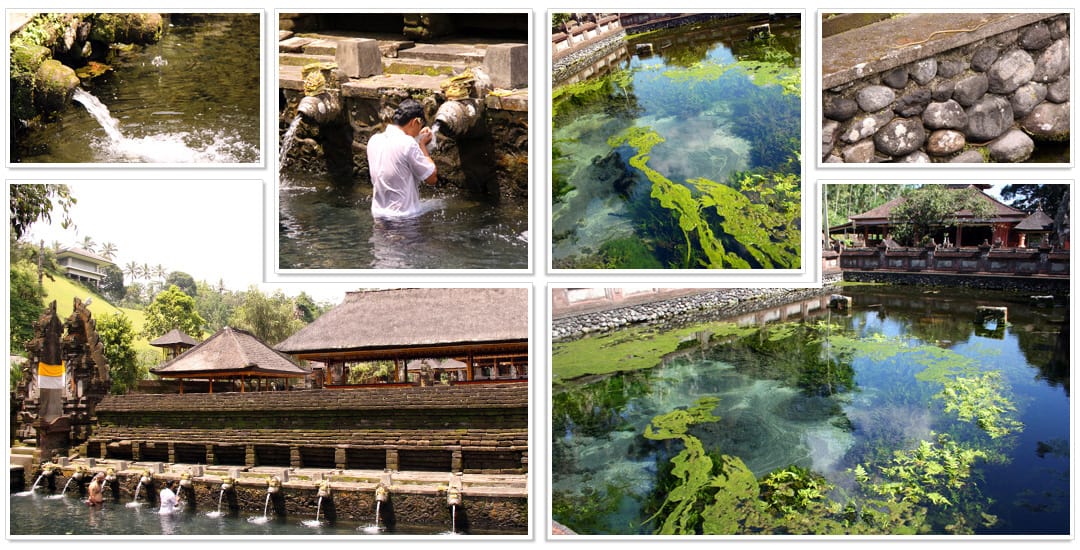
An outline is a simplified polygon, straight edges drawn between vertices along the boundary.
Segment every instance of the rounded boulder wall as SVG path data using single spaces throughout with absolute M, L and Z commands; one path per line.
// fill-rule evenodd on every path
M 878 151 L 890 156 L 903 156 L 911 153 L 923 146 L 926 139 L 926 131 L 920 119 L 916 118 L 896 118 L 883 127 L 874 135 L 874 142 Z
M 53 59 L 48 59 L 41 64 L 35 74 L 34 99 L 39 110 L 49 113 L 60 111 L 70 99 L 75 89 L 81 83 L 74 70 Z
M 1013 125 L 1013 112 L 1010 102 L 1002 96 L 988 95 L 966 110 L 968 120 L 964 132 L 968 140 L 974 142 L 982 142 L 997 138 Z
M 160 13 L 103 13 L 97 15 L 92 25 L 90 33 L 90 39 L 97 42 L 112 43 L 118 42 L 129 43 L 154 43 L 160 39 L 163 28 L 163 19 Z

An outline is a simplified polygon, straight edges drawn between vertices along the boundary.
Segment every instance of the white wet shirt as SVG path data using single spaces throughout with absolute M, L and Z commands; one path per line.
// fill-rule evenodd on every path
M 405 133 L 398 126 L 390 124 L 383 133 L 374 135 L 368 142 L 367 151 L 370 174 L 373 186 L 372 215 L 376 217 L 402 217 L 415 215 L 421 212 L 418 188 L 418 184 L 431 176 L 435 169 L 433 162 L 425 156 L 416 140 Z
M 160 504 L 159 513 L 164 514 L 172 513 L 178 506 L 178 500 L 176 494 L 166 486 L 160 492 Z

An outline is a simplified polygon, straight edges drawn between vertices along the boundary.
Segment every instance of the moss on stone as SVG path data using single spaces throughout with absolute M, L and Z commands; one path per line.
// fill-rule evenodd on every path
M 90 34 L 90 39 L 99 42 L 112 43 L 116 42 L 133 43 L 154 43 L 160 40 L 163 29 L 163 19 L 161 15 L 156 13 L 104 13 L 95 15 Z

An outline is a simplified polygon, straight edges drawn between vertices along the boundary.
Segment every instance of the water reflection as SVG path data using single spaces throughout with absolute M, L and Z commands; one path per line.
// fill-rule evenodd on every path
M 859 464 L 887 464 L 897 450 L 911 449 L 941 433 L 960 443 L 988 451 L 988 459 L 978 462 L 974 496 L 968 504 L 997 518 L 993 526 L 972 526 L 984 534 L 1037 534 L 1069 532 L 1069 410 L 1067 358 L 1062 366 L 1059 335 L 1067 331 L 1067 302 L 1054 307 L 1036 307 L 1027 296 L 957 290 L 913 296 L 912 288 L 846 289 L 857 305 L 851 315 L 802 309 L 802 319 L 770 324 L 754 334 L 718 340 L 680 352 L 654 368 L 565 383 L 552 396 L 552 464 L 553 518 L 581 533 L 651 533 L 657 524 L 647 520 L 670 491 L 657 489 L 681 445 L 648 441 L 641 434 L 655 416 L 692 405 L 701 397 L 719 397 L 718 421 L 694 425 L 689 432 L 703 443 L 706 452 L 739 457 L 757 478 L 792 464 L 813 470 L 844 491 L 833 496 L 842 502 L 859 494 L 851 469 Z M 942 395 L 945 384 L 990 373 L 998 377 L 1001 394 L 1009 400 L 1023 429 L 998 438 L 946 408 Z M 976 305 L 989 303 L 1008 306 L 1011 323 L 988 337 L 979 333 L 972 321 Z
M 417 216 L 400 219 L 374 219 L 371 214 L 371 186 L 360 182 L 346 186 L 335 185 L 319 175 L 292 174 L 282 180 L 279 190 L 279 266 L 283 269 L 522 269 L 528 266 L 528 205 L 504 201 L 496 203 L 459 196 L 457 190 L 435 190 L 436 196 L 424 199 L 425 211 Z

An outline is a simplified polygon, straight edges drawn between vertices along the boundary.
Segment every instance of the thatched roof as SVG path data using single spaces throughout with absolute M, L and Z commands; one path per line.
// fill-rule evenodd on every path
M 283 377 L 302 377 L 308 375 L 308 371 L 298 366 L 287 356 L 274 350 L 250 333 L 239 329 L 225 327 L 203 342 L 188 350 L 161 366 L 150 370 L 155 375 L 170 378 L 205 378 L 233 376 L 242 374 L 260 376 Z
M 969 188 L 974 187 L 980 200 L 988 202 L 994 210 L 989 219 L 972 219 L 972 212 L 966 209 L 957 212 L 957 218 L 964 223 L 982 222 L 982 223 L 1019 221 L 1026 216 L 1024 212 L 1006 205 L 983 192 L 983 186 L 975 184 L 964 186 L 952 185 L 948 188 L 958 191 Z M 898 206 L 906 202 L 905 198 L 899 197 L 865 212 L 849 216 L 849 220 L 855 222 L 855 226 L 876 225 L 889 225 L 892 213 Z M 837 227 L 843 228 L 846 224 Z
M 156 347 L 166 347 L 178 345 L 192 347 L 198 345 L 199 342 L 192 337 L 178 329 L 173 329 L 164 335 L 152 340 L 149 344 Z
M 527 342 L 529 335 L 528 301 L 530 291 L 526 288 L 415 288 L 387 290 L 349 292 L 343 302 L 276 346 L 279 351 L 296 354 L 307 352 L 350 351 L 465 345 L 504 342 Z
M 1043 212 L 1041 207 L 1019 223 L 1015 228 L 1015 230 L 1032 232 L 1045 231 L 1052 231 L 1054 223 L 1053 219 Z

